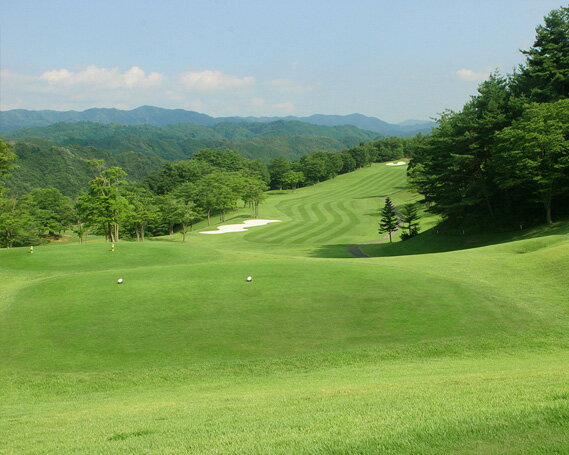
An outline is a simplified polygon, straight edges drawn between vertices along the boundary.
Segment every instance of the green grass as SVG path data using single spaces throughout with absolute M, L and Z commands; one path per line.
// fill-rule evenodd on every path
M 297 192 L 274 192 L 261 208 L 261 218 L 284 221 L 238 233 L 210 236 L 197 233 L 207 228 L 202 222 L 183 245 L 178 234 L 144 243 L 120 242 L 114 252 L 101 241 L 43 246 L 30 255 L 24 249 L 0 250 L 0 454 L 239 454 L 569 454 L 569 224 L 560 223 L 551 228 L 475 238 L 438 236 L 431 231 L 409 241 L 363 247 L 374 258 L 352 258 L 346 246 L 376 239 L 379 198 L 388 195 L 399 204 L 418 199 L 405 188 L 405 169 L 376 165 Z M 245 208 L 233 214 L 229 223 L 248 218 Z

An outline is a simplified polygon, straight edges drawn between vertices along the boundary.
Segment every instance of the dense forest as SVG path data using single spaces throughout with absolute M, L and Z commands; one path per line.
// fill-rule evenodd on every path
M 210 127 L 186 123 L 166 126 L 105 124 L 88 122 L 70 123 L 60 123 L 44 127 L 24 129 L 5 133 L 4 138 L 18 142 L 24 142 L 32 138 L 46 139 L 62 146 L 77 145 L 97 147 L 115 153 L 134 151 L 149 156 L 170 160 L 184 159 L 203 148 L 220 148 L 236 150 L 245 157 L 262 159 L 266 163 L 275 157 L 280 156 L 290 159 L 295 159 L 305 154 L 320 150 L 340 151 L 348 147 L 379 138 L 378 134 L 351 126 L 319 126 L 296 121 L 278 121 L 269 123 L 220 123 Z
M 517 227 L 543 222 L 550 223 L 556 219 L 569 215 L 569 83 L 569 7 L 563 7 L 548 14 L 544 24 L 537 27 L 534 45 L 523 53 L 526 57 L 525 63 L 512 74 L 503 76 L 496 72 L 479 86 L 477 95 L 472 97 L 459 112 L 448 111 L 439 116 L 438 125 L 417 150 L 410 164 L 409 173 L 412 185 L 423 195 L 431 211 L 443 216 L 443 227 L 460 231 Z

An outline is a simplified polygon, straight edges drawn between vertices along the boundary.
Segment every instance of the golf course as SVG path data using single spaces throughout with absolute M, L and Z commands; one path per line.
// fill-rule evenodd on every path
M 183 243 L 181 233 L 139 241 L 119 241 L 114 249 L 101 237 L 90 237 L 83 245 L 71 236 L 66 241 L 36 247 L 31 255 L 26 248 L 0 249 L 0 454 L 423 454 L 568 454 L 569 444 L 569 222 L 505 233 L 470 236 L 436 234 L 437 217 L 424 212 L 419 194 L 409 191 L 405 167 L 379 163 L 298 190 L 272 190 L 260 208 L 259 219 L 281 221 L 217 235 L 199 233 L 216 229 L 202 220 Z M 418 202 L 421 234 L 405 241 L 369 243 L 384 236 L 378 233 L 379 212 L 387 196 L 398 206 Z M 251 209 L 241 206 L 220 224 L 239 224 L 251 219 Z M 348 249 L 355 244 L 367 257 L 355 257 Z

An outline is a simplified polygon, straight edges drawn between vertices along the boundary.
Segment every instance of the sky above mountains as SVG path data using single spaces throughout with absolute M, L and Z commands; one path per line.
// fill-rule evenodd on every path
M 546 0 L 448 0 L 387 2 L 382 0 L 304 0 L 272 1 L 250 0 L 169 0 L 161 2 L 146 0 L 97 1 L 79 0 L 0 2 L 1 31 L 0 48 L 0 109 L 25 109 L 81 110 L 93 107 L 114 107 L 128 110 L 144 104 L 193 110 L 216 116 L 267 116 L 364 113 L 393 123 L 408 119 L 429 119 L 446 109 L 459 109 L 476 91 L 477 86 L 494 68 L 508 74 L 525 59 L 519 51 L 533 45 L 536 26 L 543 23 L 543 16 L 564 3 Z

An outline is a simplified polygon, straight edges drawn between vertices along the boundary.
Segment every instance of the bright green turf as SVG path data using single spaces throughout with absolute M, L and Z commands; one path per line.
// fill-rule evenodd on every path
M 261 208 L 261 218 L 284 220 L 246 232 L 218 235 L 192 234 L 185 245 L 178 235 L 143 243 L 120 242 L 114 253 L 101 241 L 40 246 L 32 256 L 24 248 L 0 251 L 0 454 L 218 454 L 552 454 L 569 453 L 569 238 L 567 223 L 551 229 L 495 237 L 493 246 L 490 238 L 450 238 L 427 233 L 411 241 L 363 248 L 375 258 L 352 259 L 346 246 L 376 239 L 378 198 L 389 194 L 398 204 L 418 199 L 405 189 L 405 169 L 376 165 L 297 192 L 274 192 Z M 225 223 L 247 219 L 245 208 Z

